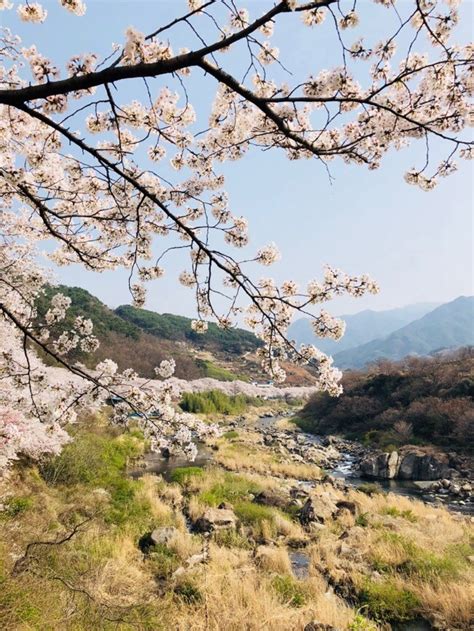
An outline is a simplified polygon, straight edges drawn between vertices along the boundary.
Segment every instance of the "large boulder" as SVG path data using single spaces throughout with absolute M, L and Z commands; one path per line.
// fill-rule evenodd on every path
M 179 530 L 173 527 L 159 527 L 141 537 L 138 543 L 140 549 L 146 554 L 156 545 L 162 545 L 166 546 L 179 534 Z
M 314 522 L 322 524 L 336 515 L 338 508 L 332 498 L 326 493 L 319 495 L 311 495 L 306 501 L 299 513 L 300 522 L 304 525 L 308 525 Z
M 232 509 L 224 508 L 209 508 L 194 522 L 193 527 L 196 532 L 212 532 L 217 530 L 230 529 L 235 529 L 237 525 L 237 517 Z
M 153 530 L 150 535 L 150 542 L 154 545 L 167 545 L 180 533 L 177 529 L 173 527 L 161 527 Z
M 360 466 L 362 474 L 366 477 L 388 479 L 392 479 L 397 477 L 399 462 L 399 456 L 398 452 L 394 451 L 390 453 L 382 453 L 368 456 L 361 461 Z
M 427 453 L 421 449 L 412 447 L 406 447 L 397 452 L 372 454 L 365 457 L 360 463 L 360 467 L 362 475 L 369 478 L 390 479 L 421 480 L 435 480 L 443 477 L 449 473 L 448 461 L 447 457 L 442 454 Z
M 401 479 L 416 480 L 434 480 L 442 478 L 448 473 L 448 465 L 447 458 L 442 455 L 436 455 L 427 453 L 420 450 L 414 451 L 406 451 L 401 454 L 401 458 L 400 465 L 397 477 Z

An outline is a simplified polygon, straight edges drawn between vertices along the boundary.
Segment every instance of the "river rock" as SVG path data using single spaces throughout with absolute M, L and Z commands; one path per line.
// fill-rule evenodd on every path
M 263 490 L 263 491 L 256 495 L 253 501 L 255 503 L 267 506 L 271 506 L 275 507 L 282 508 L 286 507 L 290 502 L 290 497 L 282 491 L 271 489 Z
M 359 507 L 355 502 L 347 500 L 341 500 L 335 503 L 338 510 L 338 512 L 345 509 L 349 511 L 353 516 L 357 516 L 359 512 Z
M 168 545 L 171 540 L 176 536 L 179 535 L 179 531 L 173 527 L 161 527 L 153 530 L 150 535 L 150 543 L 153 545 Z
M 337 505 L 327 496 L 325 497 L 316 495 L 312 495 L 308 499 L 299 513 L 299 517 L 300 521 L 303 525 L 307 525 L 313 522 L 317 522 L 323 524 L 337 513 Z
M 225 529 L 235 529 L 237 524 L 237 517 L 232 509 L 209 508 L 195 521 L 193 527 L 196 532 L 202 532 L 202 533 Z

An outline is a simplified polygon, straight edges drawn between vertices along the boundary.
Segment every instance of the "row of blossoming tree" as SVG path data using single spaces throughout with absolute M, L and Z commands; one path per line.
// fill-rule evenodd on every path
M 146 383 L 130 370 L 119 374 L 113 361 L 103 361 L 92 371 L 67 359 L 71 350 L 94 351 L 98 343 L 89 320 L 78 316 L 72 328 L 54 337 L 49 330 L 65 318 L 71 300 L 57 292 L 43 320 L 34 309 L 38 297 L 50 280 L 48 269 L 39 265 L 36 244 L 46 241 L 56 246 L 48 252 L 54 265 L 79 264 L 91 272 L 126 268 L 134 305 L 144 305 L 147 282 L 162 276 L 171 254 L 183 259 L 179 282 L 194 293 L 197 316 L 192 328 L 204 334 L 210 318 L 226 329 L 241 319 L 265 342 L 260 352 L 263 366 L 278 382 L 285 378 L 282 362 L 311 363 L 318 375 L 319 387 L 337 396 L 341 376 L 329 358 L 312 345 L 296 347 L 286 334 L 294 313 L 310 314 L 318 336 L 341 337 L 345 324 L 314 306 L 345 292 L 356 297 L 378 289 L 369 276 L 352 276 L 329 266 L 303 289 L 293 279 L 280 284 L 270 278 L 257 279 L 252 272 L 256 262 L 268 267 L 280 256 L 274 244 L 263 247 L 250 259 L 238 256 L 248 242 L 248 220 L 230 210 L 221 163 L 239 160 L 255 149 L 283 152 L 290 160 L 315 159 L 315 168 L 326 168 L 334 159 L 376 170 L 386 153 L 418 141 L 424 145 L 424 162 L 404 175 L 407 182 L 428 190 L 456 169 L 455 158 L 472 158 L 472 146 L 465 136 L 472 90 L 472 46 L 455 44 L 451 39 L 459 18 L 456 0 L 374 0 L 364 13 L 387 27 L 383 37 L 354 38 L 354 26 L 359 30 L 358 0 L 269 0 L 264 11 L 253 15 L 236 0 L 190 0 L 176 3 L 176 17 L 146 33 L 127 27 L 121 44 L 111 44 L 108 54 L 70 51 L 68 61 L 51 59 L 30 42 L 23 43 L 12 28 L 2 28 L 0 52 L 0 468 L 22 453 L 35 458 L 46 452 L 58 452 L 68 437 L 64 429 L 83 408 L 98 408 L 109 395 L 120 397 L 114 416 L 116 422 L 126 423 L 131 411 L 138 418 L 155 448 L 181 449 L 193 456 L 192 436 L 216 431 L 191 416 L 177 412 L 173 403 L 178 394 L 172 380 L 174 361 L 164 361 L 157 369 L 158 380 Z M 291 23 L 292 28 L 313 29 L 315 51 L 322 22 L 332 32 L 334 67 L 314 69 L 314 74 L 288 82 L 280 80 L 286 65 L 271 37 Z M 0 14 L 10 26 L 17 19 L 48 27 L 48 10 L 37 2 L 0 0 Z M 189 81 L 201 82 L 203 91 L 215 93 L 209 112 L 192 106 L 188 89 Z M 86 5 L 80 0 L 61 0 L 47 5 L 49 12 L 66 10 L 87 21 Z M 189 48 L 173 48 L 186 32 Z M 237 58 L 244 64 L 241 74 L 235 71 Z M 130 83 L 137 98 L 127 101 Z

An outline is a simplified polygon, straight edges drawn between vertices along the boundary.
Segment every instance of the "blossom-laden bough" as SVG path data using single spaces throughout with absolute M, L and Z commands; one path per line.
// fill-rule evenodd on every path
M 231 252 L 248 246 L 248 222 L 231 210 L 220 163 L 239 160 L 254 149 L 283 151 L 290 160 L 314 158 L 325 169 L 335 159 L 376 169 L 387 152 L 419 140 L 425 146 L 426 163 L 407 172 L 405 180 L 427 190 L 456 169 L 455 157 L 471 158 L 473 149 L 463 133 L 469 121 L 469 99 L 472 95 L 472 45 L 455 45 L 451 38 L 459 19 L 457 0 L 375 0 L 359 14 L 358 0 L 274 0 L 261 15 L 253 15 L 236 0 L 190 0 L 176 4 L 177 17 L 146 34 L 128 26 L 121 45 L 113 45 L 107 57 L 91 51 L 71 56 L 61 73 L 59 62 L 45 57 L 35 45 L 25 46 L 11 29 L 3 28 L 0 52 L 0 181 L 1 204 L 0 281 L 1 396 L 0 447 L 5 462 L 21 451 L 29 452 L 22 434 L 28 422 L 39 453 L 49 435 L 52 451 L 67 438 L 62 428 L 83 407 L 99 406 L 111 394 L 124 400 L 114 409 L 117 421 L 126 423 L 132 409 L 155 446 L 192 450 L 191 437 L 216 430 L 174 410 L 172 402 L 177 395 L 169 379 L 175 366 L 170 361 L 157 369 L 162 381 L 143 382 L 131 370 L 119 374 L 114 363 L 106 360 L 91 372 L 67 359 L 74 348 L 92 352 L 97 346 L 90 321 L 80 318 L 57 338 L 48 329 L 65 318 L 69 299 L 58 294 L 41 322 L 34 306 L 49 277 L 38 265 L 34 244 L 45 240 L 57 244 L 49 256 L 56 265 L 80 264 L 92 272 L 126 267 L 134 305 L 144 305 L 147 282 L 163 276 L 167 259 L 177 253 L 186 261 L 178 282 L 194 291 L 198 316 L 192 327 L 203 334 L 210 318 L 226 329 L 242 318 L 265 343 L 260 352 L 263 366 L 278 382 L 285 378 L 282 362 L 311 363 L 319 373 L 319 388 L 338 395 L 340 375 L 329 358 L 312 345 L 297 348 L 286 333 L 295 312 L 311 315 L 317 335 L 340 338 L 345 325 L 323 310 L 315 316 L 311 308 L 345 292 L 356 297 L 378 289 L 367 275 L 355 277 L 327 266 L 322 280 L 313 280 L 302 290 L 292 279 L 279 285 L 271 278 L 256 279 L 248 272 L 256 262 L 268 267 L 280 257 L 273 243 L 243 261 Z M 330 27 L 334 39 L 333 68 L 314 68 L 314 74 L 287 83 L 279 79 L 287 69 L 271 36 L 291 22 L 312 30 L 317 51 L 318 29 Z M 0 13 L 25 21 L 48 25 L 48 11 L 39 2 L 0 0 Z M 189 78 L 216 94 L 206 116 L 194 109 L 189 97 Z M 353 37 L 367 19 L 377 19 L 388 28 L 381 41 Z M 87 21 L 86 4 L 81 0 L 59 0 L 58 6 L 47 5 L 50 12 L 63 8 Z M 190 48 L 175 50 L 173 41 L 182 39 L 185 32 Z M 125 101 L 124 88 L 131 84 L 137 99 Z M 55 368 L 47 368 L 39 357 L 54 360 Z M 20 433 L 13 439 L 15 422 Z

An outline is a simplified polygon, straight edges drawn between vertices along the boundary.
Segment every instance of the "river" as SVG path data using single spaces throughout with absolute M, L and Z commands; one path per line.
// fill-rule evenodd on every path
M 142 466 L 130 471 L 131 477 L 137 478 L 147 473 L 161 474 L 165 480 L 170 481 L 172 472 L 178 468 L 192 466 L 201 468 L 212 461 L 212 450 L 203 443 L 197 443 L 198 453 L 194 461 L 179 456 L 166 458 L 160 454 L 150 453 L 146 455 Z M 448 509 L 468 514 L 474 514 L 474 503 L 461 505 L 449 500 L 446 496 L 436 496 L 428 493 L 415 482 L 407 480 L 392 480 L 378 479 L 377 484 L 385 491 L 408 497 L 412 497 L 428 503 L 442 502 Z M 357 460 L 354 455 L 347 453 L 342 453 L 342 458 L 336 466 L 328 471 L 332 476 L 343 480 L 349 485 L 355 487 L 372 480 L 358 477 Z M 261 430 L 271 428 L 279 421 L 288 418 L 283 416 L 273 416 L 258 419 L 255 428 Z M 322 437 L 307 433 L 302 433 L 309 443 L 321 445 Z

